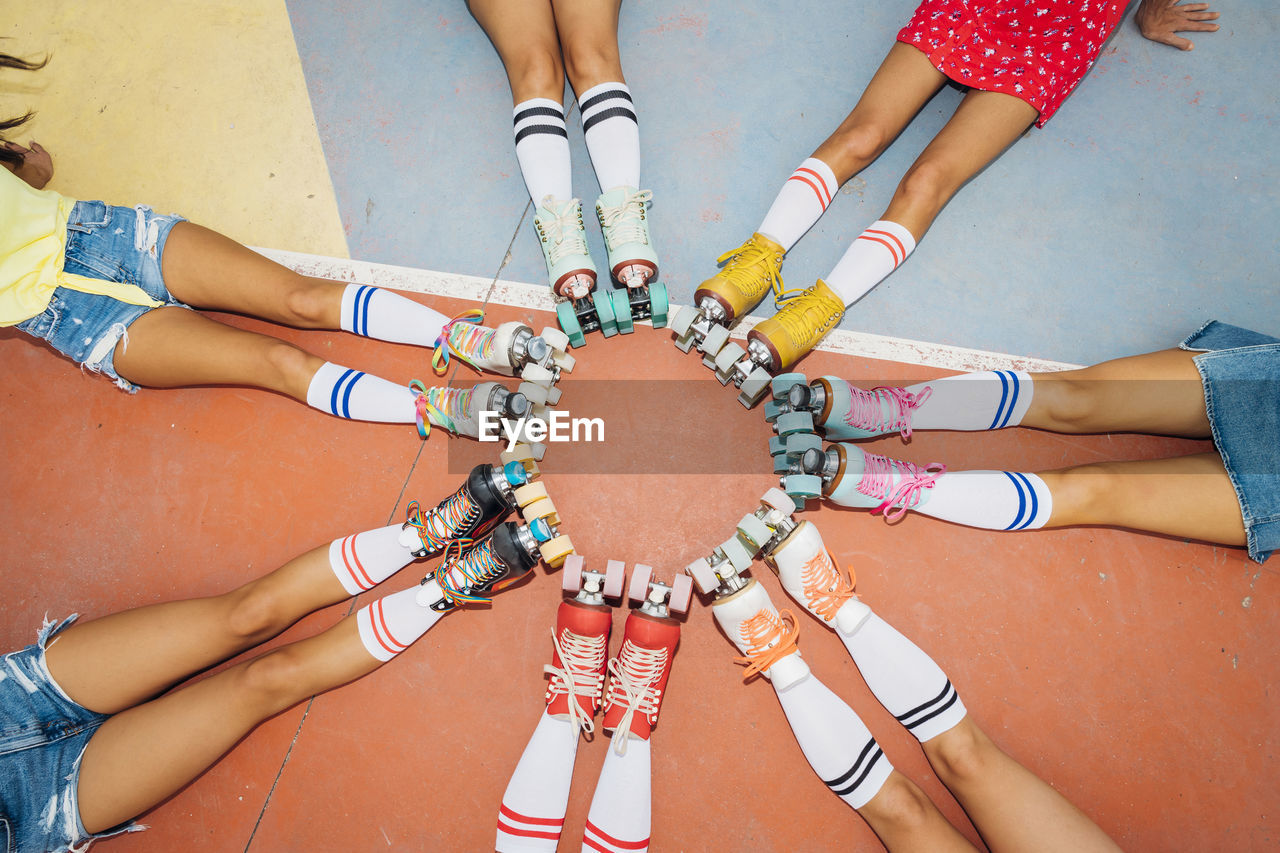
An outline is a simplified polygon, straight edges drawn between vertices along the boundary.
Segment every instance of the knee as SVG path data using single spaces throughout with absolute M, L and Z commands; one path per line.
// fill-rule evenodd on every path
M 907 172 L 898 189 L 898 195 L 913 208 L 936 212 L 942 207 L 959 186 L 953 169 L 939 159 L 929 158 L 917 161 Z
M 860 810 L 872 825 L 880 829 L 892 828 L 895 835 L 903 832 L 907 833 L 927 823 L 935 807 L 922 790 L 899 772 L 894 771 L 876 795 Z
M 314 363 L 317 359 L 299 348 L 283 341 L 274 341 L 268 345 L 264 354 L 264 361 L 274 375 L 271 387 L 296 394 L 297 389 L 301 388 L 305 397 L 305 390 L 319 365 Z
M 966 721 L 925 743 L 925 750 L 928 758 L 940 780 L 949 787 L 982 778 L 989 774 L 993 751 L 998 749 L 982 731 Z
M 549 97 L 557 101 L 562 97 L 564 88 L 564 70 L 558 50 L 552 47 L 531 47 L 518 58 L 512 61 L 513 67 L 509 69 L 513 91 L 528 93 L 527 97 Z
M 1041 475 L 1050 489 L 1053 500 L 1053 513 L 1051 519 L 1055 526 L 1075 524 L 1106 524 L 1116 517 L 1113 503 L 1115 496 L 1121 493 L 1121 485 L 1118 480 L 1119 475 L 1106 464 L 1088 464 L 1046 473 Z
M 306 697 L 302 693 L 306 679 L 303 664 L 291 648 L 285 647 L 257 658 L 244 665 L 237 680 L 237 688 L 243 702 L 261 714 L 268 715 L 280 712 Z
M 563 46 L 565 70 L 578 93 L 598 83 L 613 81 L 620 77 L 620 61 L 616 46 L 611 43 L 605 44 L 571 42 Z
M 340 289 L 332 284 L 316 284 L 300 275 L 292 274 L 286 287 L 284 300 L 285 320 L 289 325 L 304 328 L 332 325 L 328 321 L 336 301 L 340 299 Z
M 1100 408 L 1100 402 L 1095 383 L 1086 380 L 1054 379 L 1037 382 L 1036 392 L 1043 394 L 1047 401 L 1043 411 L 1047 423 L 1043 427 L 1052 431 L 1072 433 L 1087 431 L 1095 420 Z
M 869 163 L 878 157 L 891 141 L 888 130 L 882 125 L 874 121 L 856 122 L 849 128 L 840 130 L 836 135 L 836 144 L 845 157 L 862 164 Z
M 258 581 L 231 593 L 227 614 L 227 630 L 232 636 L 254 645 L 276 635 L 290 624 L 285 603 L 279 596 Z

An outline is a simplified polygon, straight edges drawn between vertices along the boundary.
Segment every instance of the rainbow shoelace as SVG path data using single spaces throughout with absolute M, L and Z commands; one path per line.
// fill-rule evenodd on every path
M 481 369 L 475 362 L 475 358 L 485 358 L 489 355 L 495 331 L 481 326 L 485 313 L 479 309 L 468 309 L 447 322 L 433 345 L 432 368 L 437 375 L 443 375 L 446 371 L 452 354 L 476 369 Z

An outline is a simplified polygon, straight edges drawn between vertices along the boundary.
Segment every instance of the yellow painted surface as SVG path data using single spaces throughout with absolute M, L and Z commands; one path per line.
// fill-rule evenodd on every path
M 30 73 L 8 70 L 0 73 L 0 115 L 9 116 L 35 108 L 39 115 L 15 135 L 16 141 L 38 140 L 53 153 L 56 172 L 51 188 L 78 199 L 100 199 L 119 204 L 148 204 L 162 212 L 176 212 L 247 244 L 348 257 L 346 242 L 291 29 L 284 0 L 111 0 L 3 0 L 0 51 L 31 57 L 51 53 L 46 69 Z

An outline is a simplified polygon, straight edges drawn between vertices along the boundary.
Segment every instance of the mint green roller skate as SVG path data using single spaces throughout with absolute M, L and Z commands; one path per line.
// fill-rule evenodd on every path
M 556 310 L 558 321 L 574 347 L 585 345 L 585 333 L 599 329 L 606 338 L 618 332 L 611 300 L 607 294 L 596 290 L 597 270 L 589 254 L 582 215 L 581 202 L 577 199 L 562 201 L 546 195 L 536 209 L 533 221 L 547 266 L 550 284 L 557 303 Z
M 606 246 L 611 277 L 624 287 L 610 293 L 618 331 L 628 333 L 633 332 L 635 320 L 651 319 L 655 329 L 667 325 L 668 297 L 665 285 L 655 281 L 658 274 L 658 261 L 649 232 L 647 210 L 652 198 L 651 191 L 622 186 L 608 190 L 598 198 L 595 206 Z

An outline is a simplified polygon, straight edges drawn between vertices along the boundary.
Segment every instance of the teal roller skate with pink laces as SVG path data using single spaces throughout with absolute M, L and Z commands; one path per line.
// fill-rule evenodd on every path
M 946 466 L 936 462 L 923 466 L 866 452 L 855 444 L 833 444 L 825 449 L 809 449 L 782 479 L 782 486 L 799 504 L 810 499 L 822 497 L 838 505 L 882 512 L 887 520 L 896 520 L 908 510 L 920 508 L 928 499 L 938 477 L 946 471 Z
M 647 211 L 652 198 L 652 191 L 626 187 L 616 187 L 605 192 L 597 199 L 595 207 L 606 247 L 611 278 L 621 286 L 610 294 L 618 331 L 625 334 L 634 331 L 634 321 L 650 319 L 655 328 L 666 326 L 668 309 L 667 286 L 656 281 L 658 273 L 658 260 L 650 234 Z

